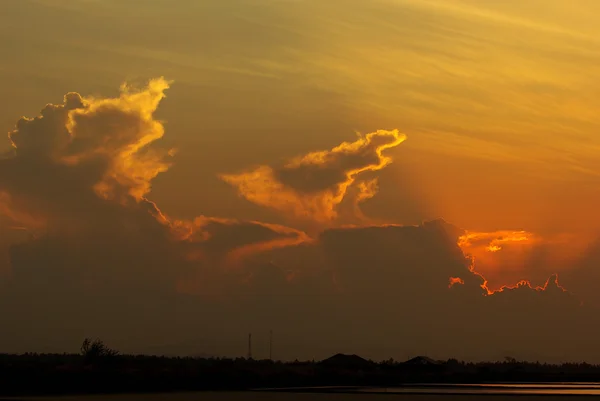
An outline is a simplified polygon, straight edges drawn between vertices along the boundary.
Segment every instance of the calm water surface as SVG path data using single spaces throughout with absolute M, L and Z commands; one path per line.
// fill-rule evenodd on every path
M 364 393 L 419 394 L 433 394 L 446 395 L 450 394 L 463 395 L 522 395 L 574 395 L 600 396 L 600 383 L 521 383 L 517 384 L 511 383 L 500 383 L 496 384 L 431 384 L 417 385 L 409 387 L 366 389 L 359 389 L 358 391 Z
M 406 400 L 429 401 L 455 401 L 466 400 L 473 401 L 483 399 L 498 401 L 531 400 L 544 400 L 549 401 L 558 400 L 565 401 L 573 399 L 600 399 L 600 383 L 554 383 L 550 384 L 538 383 L 528 384 L 461 384 L 457 385 L 439 384 L 416 385 L 409 387 L 387 388 L 357 388 L 354 393 L 302 393 L 280 392 L 212 392 L 164 394 L 134 395 L 104 395 L 37 398 L 22 398 L 18 400 L 72 401 L 212 401 L 381 401 Z

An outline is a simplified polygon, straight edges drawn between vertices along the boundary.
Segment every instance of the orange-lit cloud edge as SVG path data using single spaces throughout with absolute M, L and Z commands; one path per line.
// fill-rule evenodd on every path
M 75 93 L 66 94 L 64 105 L 47 105 L 40 117 L 33 119 L 23 118 L 9 137 L 15 152 L 39 152 L 27 134 L 26 125 L 40 123 L 44 115 L 55 112 L 65 117 L 66 136 L 57 138 L 57 144 L 43 151 L 58 163 L 74 166 L 96 157 L 103 157 L 106 162 L 106 169 L 92 187 L 98 197 L 126 205 L 130 202 L 147 204 L 149 213 L 170 230 L 176 241 L 203 242 L 211 235 L 202 229 L 210 222 L 226 225 L 240 224 L 239 220 L 201 216 L 191 221 L 170 218 L 149 197 L 152 180 L 159 174 L 168 170 L 171 164 L 167 159 L 174 155 L 174 150 L 148 149 L 149 145 L 164 136 L 164 126 L 152 117 L 171 83 L 163 78 L 149 80 L 147 87 L 137 90 L 123 84 L 120 97 L 107 99 L 85 98 Z M 317 151 L 293 158 L 281 167 L 262 166 L 236 174 L 220 174 L 223 180 L 237 188 L 239 194 L 249 201 L 275 210 L 294 219 L 303 219 L 326 227 L 343 226 L 337 222 L 342 204 L 347 200 L 353 206 L 352 213 L 364 225 L 366 219 L 357 205 L 377 195 L 377 179 L 360 179 L 365 174 L 379 171 L 392 163 L 392 157 L 383 152 L 404 143 L 406 136 L 397 130 L 379 130 L 361 136 L 353 142 L 345 142 L 328 150 Z M 552 275 L 543 286 L 533 286 L 528 280 L 520 280 L 514 284 L 491 288 L 483 274 L 476 270 L 477 253 L 482 251 L 473 245 L 480 242 L 485 252 L 493 253 L 501 251 L 506 244 L 537 241 L 533 235 L 524 231 L 480 233 L 467 232 L 458 238 L 457 244 L 471 261 L 469 273 L 481 278 L 485 296 L 525 286 L 536 291 L 544 291 L 552 279 L 557 287 L 565 291 L 558 283 L 558 274 Z M 239 246 L 229 251 L 225 259 L 225 266 L 234 266 L 247 257 L 262 252 L 309 243 L 317 239 L 303 231 L 285 226 L 249 220 L 247 223 L 262 227 L 281 236 L 275 239 Z M 43 216 L 31 215 L 13 203 L 9 193 L 0 191 L 0 212 L 17 224 L 36 231 L 45 225 Z M 135 117 L 137 128 L 123 133 L 103 132 L 94 125 L 94 119 L 101 115 L 109 115 L 114 109 Z M 449 288 L 465 283 L 462 277 L 449 277 Z M 102 135 L 111 140 L 99 140 L 93 135 Z M 86 147 L 72 145 L 82 140 Z
M 521 280 L 512 285 L 502 285 L 497 288 L 491 288 L 488 281 L 484 276 L 476 270 L 475 262 L 476 258 L 474 256 L 470 256 L 471 262 L 469 269 L 472 274 L 480 277 L 483 282 L 480 286 L 485 291 L 487 295 L 491 295 L 503 292 L 506 290 L 512 290 L 525 287 L 537 291 L 545 291 L 551 282 L 558 288 L 564 292 L 567 292 L 567 289 L 560 285 L 558 279 L 558 273 L 554 273 L 548 278 L 543 286 L 533 286 L 529 280 Z M 458 277 L 450 277 L 449 289 L 451 288 L 456 284 L 464 284 L 464 280 Z M 494 249 L 494 245 L 489 244 L 489 248 Z M 496 252 L 497 250 L 491 251 Z

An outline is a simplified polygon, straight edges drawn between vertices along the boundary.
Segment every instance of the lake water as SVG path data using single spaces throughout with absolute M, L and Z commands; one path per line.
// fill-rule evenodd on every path
M 473 401 L 483 399 L 501 401 L 518 398 L 522 400 L 547 400 L 545 401 L 580 399 L 582 395 L 586 399 L 600 399 L 600 383 L 556 383 L 550 384 L 536 383 L 532 384 L 461 384 L 457 385 L 439 384 L 415 385 L 410 387 L 388 388 L 365 388 L 347 389 L 342 393 L 331 392 L 334 388 L 322 389 L 328 393 L 305 393 L 259 391 L 249 392 L 214 392 L 132 395 L 102 395 L 35 398 L 19 398 L 19 400 L 72 401 L 206 401 L 374 401 L 379 400 L 456 401 L 466 400 Z
M 522 384 L 517 384 L 431 384 L 419 386 L 392 388 L 360 389 L 357 392 L 372 394 L 378 393 L 397 394 L 410 394 L 417 395 L 421 394 L 440 395 L 492 395 L 496 396 L 501 395 L 517 395 L 521 396 L 528 395 L 543 395 L 547 396 L 551 395 L 562 396 L 568 395 L 575 396 L 585 395 L 586 396 L 596 396 L 600 398 L 600 383 L 554 383 L 550 384 L 542 383 L 534 383 Z

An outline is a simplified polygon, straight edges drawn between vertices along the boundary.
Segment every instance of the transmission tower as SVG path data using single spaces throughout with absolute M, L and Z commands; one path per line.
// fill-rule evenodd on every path
M 272 356 L 273 338 L 273 332 L 274 331 L 270 330 L 269 335 L 270 335 L 269 340 L 269 358 L 272 362 Z
M 249 333 L 248 338 L 248 359 L 252 359 L 252 335 L 253 334 Z

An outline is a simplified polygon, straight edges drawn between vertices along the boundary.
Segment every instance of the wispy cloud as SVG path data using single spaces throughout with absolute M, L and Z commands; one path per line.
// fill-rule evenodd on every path
M 375 181 L 357 183 L 357 179 L 364 173 L 375 172 L 384 168 L 392 162 L 392 158 L 385 154 L 386 150 L 393 148 L 401 144 L 407 137 L 396 130 L 390 131 L 380 130 L 359 137 L 356 141 L 343 143 L 329 150 L 313 152 L 292 159 L 278 167 L 262 166 L 237 174 L 222 174 L 221 179 L 236 187 L 241 195 L 250 201 L 289 214 L 295 218 L 308 219 L 323 223 L 338 218 L 338 206 L 343 202 L 351 187 L 356 183 L 354 205 L 374 196 L 377 189 Z

